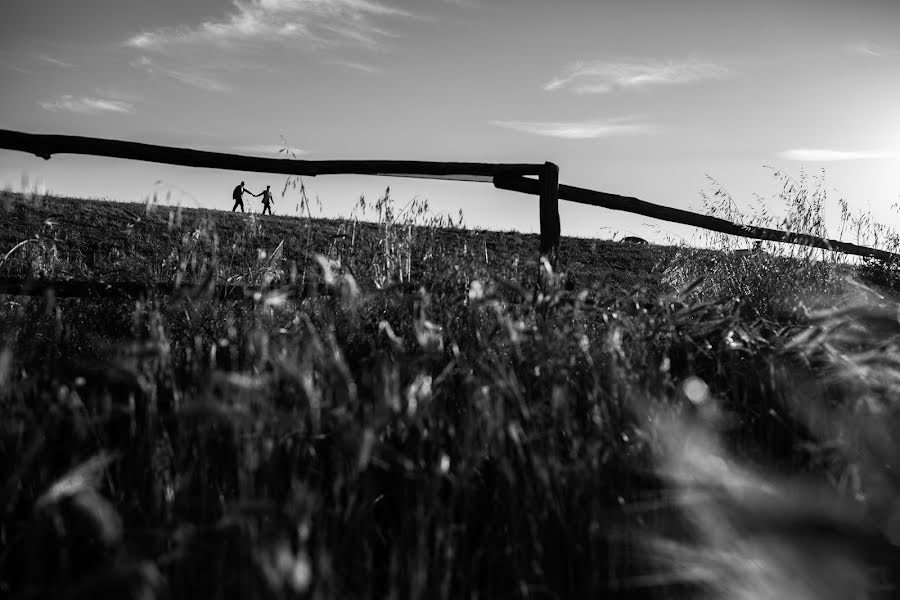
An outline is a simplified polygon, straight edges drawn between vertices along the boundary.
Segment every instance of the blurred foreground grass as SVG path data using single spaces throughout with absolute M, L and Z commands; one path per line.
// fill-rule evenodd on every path
M 892 286 L 891 266 L 847 265 L 823 254 L 787 255 L 774 247 L 747 254 L 565 239 L 562 275 L 537 264 L 530 236 L 468 230 L 430 213 L 422 202 L 398 209 L 387 194 L 346 221 L 253 217 L 216 212 L 6 194 L 2 201 L 0 276 L 206 283 L 206 293 L 135 301 L 4 297 L 0 313 L 0 594 L 16 597 L 273 598 L 649 597 L 794 598 L 894 597 L 900 522 L 894 424 L 900 377 L 898 306 L 886 293 L 858 282 Z M 335 295 L 294 302 L 278 291 L 285 282 L 324 283 Z M 214 301 L 211 286 L 254 284 L 270 290 L 256 298 Z

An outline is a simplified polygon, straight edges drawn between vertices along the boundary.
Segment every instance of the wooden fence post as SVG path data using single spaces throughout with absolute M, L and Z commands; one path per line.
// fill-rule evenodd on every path
M 547 257 L 552 266 L 556 267 L 561 235 L 561 227 L 558 207 L 559 187 L 559 167 L 551 162 L 546 162 L 539 176 L 540 196 L 540 254 Z

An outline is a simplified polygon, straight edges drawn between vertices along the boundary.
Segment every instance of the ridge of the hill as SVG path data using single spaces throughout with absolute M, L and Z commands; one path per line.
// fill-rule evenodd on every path
M 409 222 L 388 224 L 353 220 L 235 213 L 219 210 L 52 196 L 34 196 L 5 192 L 0 197 L 0 249 L 3 255 L 25 240 L 39 241 L 64 267 L 55 271 L 54 277 L 159 283 L 170 278 L 168 260 L 175 246 L 214 235 L 220 265 L 243 265 L 263 252 L 273 252 L 282 242 L 281 255 L 288 263 L 302 269 L 318 254 L 340 259 L 350 243 L 370 248 L 373 261 L 387 226 L 411 235 L 429 235 L 446 252 L 476 254 L 490 265 L 526 265 L 537 260 L 538 235 L 532 234 L 418 225 Z M 581 285 L 602 281 L 623 289 L 641 286 L 652 289 L 659 285 L 661 266 L 671 259 L 678 248 L 648 244 L 634 244 L 595 239 L 563 237 L 560 267 Z M 1 275 L 54 278 L 21 264 L 9 260 Z

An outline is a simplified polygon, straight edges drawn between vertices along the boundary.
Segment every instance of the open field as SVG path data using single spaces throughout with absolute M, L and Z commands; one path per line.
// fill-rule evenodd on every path
M 307 265 L 315 254 L 340 253 L 370 262 L 374 261 L 372 244 L 380 240 L 379 227 L 375 223 L 254 215 L 253 221 L 241 213 L 151 205 L 52 197 L 31 199 L 10 194 L 2 204 L 4 225 L 0 233 L 0 248 L 9 249 L 23 240 L 37 236 L 52 242 L 58 252 L 62 278 L 93 278 L 105 280 L 167 281 L 178 265 L 169 263 L 175 249 L 195 240 L 203 251 L 210 252 L 209 239 L 187 240 L 183 238 L 213 228 L 218 239 L 218 266 L 226 276 L 242 275 L 241 267 L 256 260 L 258 249 L 272 251 L 283 241 L 282 257 L 286 265 Z M 590 282 L 608 278 L 622 290 L 636 286 L 655 287 L 661 275 L 653 269 L 676 251 L 672 248 L 566 237 L 564 260 L 571 270 Z M 423 224 L 436 252 L 449 253 L 490 266 L 493 262 L 507 275 L 519 277 L 533 265 L 538 236 L 443 227 L 427 227 L 433 222 L 420 213 L 414 216 Z M 380 218 L 381 224 L 402 225 L 414 215 L 395 214 L 392 218 Z M 378 209 L 373 202 L 363 217 L 378 219 Z M 3 276 L 24 274 L 6 267 Z M 372 283 L 361 276 L 360 285 Z M 367 269 L 366 263 L 355 267 Z M 424 268 L 421 263 L 411 268 Z
M 465 597 L 782 598 L 896 597 L 900 513 L 894 432 L 900 375 L 900 328 L 895 301 L 857 281 L 892 286 L 895 271 L 882 265 L 847 266 L 818 251 L 734 253 L 564 238 L 560 274 L 538 266 L 536 236 L 467 230 L 432 215 L 419 203 L 400 210 L 387 196 L 360 208 L 362 220 L 329 221 L 6 194 L 0 203 L 0 277 L 203 284 L 187 296 L 120 299 L 0 297 L 0 594 L 18 597 L 267 598 L 461 598 Z M 284 283 L 321 284 L 334 293 L 295 301 L 278 291 Z M 244 284 L 264 289 L 258 297 L 217 300 L 211 289 Z

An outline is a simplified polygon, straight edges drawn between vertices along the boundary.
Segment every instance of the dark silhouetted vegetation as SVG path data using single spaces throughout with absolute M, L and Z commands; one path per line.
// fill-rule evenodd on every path
M 362 200 L 352 218 L 331 221 L 306 217 L 255 217 L 205 210 L 5 194 L 0 205 L 0 277 L 202 284 L 193 294 L 132 300 L 3 296 L 0 311 L 0 595 L 19 598 L 587 598 L 835 598 L 895 596 L 900 520 L 896 466 L 900 449 L 893 434 L 900 377 L 900 326 L 890 290 L 897 280 L 890 265 L 844 263 L 819 251 L 790 254 L 771 245 L 738 255 L 723 241 L 706 250 L 564 238 L 560 274 L 536 262 L 537 236 L 466 229 L 460 221 L 434 216 L 421 201 L 400 209 L 387 194 L 373 203 Z M 288 283 L 324 285 L 334 293 L 296 301 L 279 290 Z M 256 296 L 217 300 L 211 289 L 259 285 Z

